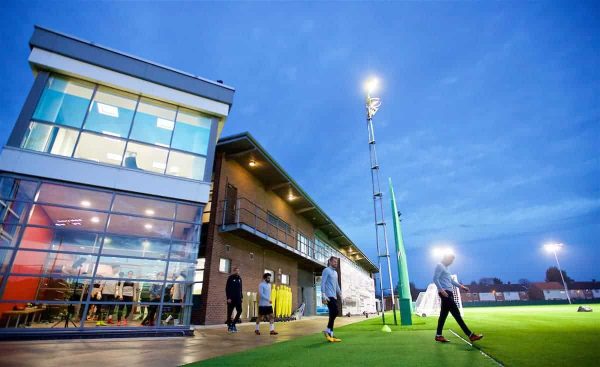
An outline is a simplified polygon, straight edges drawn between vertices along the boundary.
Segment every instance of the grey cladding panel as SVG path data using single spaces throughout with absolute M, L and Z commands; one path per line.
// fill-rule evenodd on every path
M 30 46 L 39 48 L 91 64 L 169 87 L 231 105 L 233 101 L 234 90 L 228 87 L 220 85 L 204 80 L 139 59 L 80 40 L 37 27 L 30 40 Z

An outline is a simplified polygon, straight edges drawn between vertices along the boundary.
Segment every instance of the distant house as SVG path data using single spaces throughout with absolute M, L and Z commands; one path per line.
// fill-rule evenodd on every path
M 524 301 L 529 300 L 529 297 L 527 288 L 519 284 L 496 284 L 492 285 L 471 285 L 468 292 L 461 290 L 461 292 L 463 303 L 485 301 L 499 302 L 510 301 Z
M 593 281 L 589 282 L 573 282 L 568 284 L 569 294 L 572 299 L 583 299 L 581 300 L 589 299 L 600 298 L 600 282 Z
M 557 282 L 536 282 L 531 284 L 529 290 L 529 295 L 532 300 L 567 300 L 567 295 L 565 291 L 564 287 L 561 283 Z

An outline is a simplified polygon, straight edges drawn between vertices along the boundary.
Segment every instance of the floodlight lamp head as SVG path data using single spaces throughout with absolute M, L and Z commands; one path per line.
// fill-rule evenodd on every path
M 447 256 L 455 256 L 455 254 L 452 248 L 448 247 L 436 247 L 432 249 L 432 255 L 437 259 L 442 259 L 446 257 Z
M 548 252 L 550 253 L 554 253 L 561 249 L 563 246 L 563 244 L 561 243 L 549 243 L 544 245 L 544 249 Z
M 373 77 L 370 77 L 365 84 L 365 88 L 369 96 L 376 90 L 379 84 L 379 80 L 377 78 Z

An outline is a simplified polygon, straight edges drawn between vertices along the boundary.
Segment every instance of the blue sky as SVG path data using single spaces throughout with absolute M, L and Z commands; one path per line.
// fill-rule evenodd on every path
M 250 131 L 358 245 L 369 255 L 375 256 L 367 139 L 364 115 L 362 81 L 373 73 L 382 79 L 382 106 L 375 119 L 382 178 L 392 177 L 403 216 L 403 227 L 411 279 L 424 288 L 430 280 L 434 261 L 429 254 L 433 245 L 450 242 L 459 254 L 454 270 L 464 282 L 494 276 L 515 282 L 520 278 L 542 280 L 553 259 L 541 251 L 542 243 L 552 240 L 566 243 L 560 261 L 571 277 L 581 280 L 600 279 L 600 8 L 592 2 L 523 2 L 249 3 L 42 2 L 4 2 L 0 6 L 0 104 L 0 142 L 4 143 L 22 105 L 33 79 L 27 63 L 28 41 L 35 23 L 208 78 L 221 79 L 236 88 L 235 102 L 224 135 Z

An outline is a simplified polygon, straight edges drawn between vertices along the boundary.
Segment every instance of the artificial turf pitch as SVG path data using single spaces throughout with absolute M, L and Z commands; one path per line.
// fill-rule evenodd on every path
M 391 326 L 392 333 L 381 332 L 381 318 L 377 317 L 336 329 L 336 336 L 342 339 L 342 343 L 327 343 L 321 333 L 196 363 L 188 366 L 305 366 L 309 367 L 332 366 L 360 366 L 371 365 L 392 366 L 495 366 L 499 365 L 446 330 L 444 334 L 451 342 L 444 344 L 433 342 L 437 317 L 422 318 L 414 315 L 411 327 Z M 576 313 L 577 306 L 560 305 L 556 306 L 530 306 L 465 308 L 465 320 L 471 329 L 486 336 L 476 344 L 483 351 L 506 366 L 599 366 L 600 362 L 597 353 L 600 346 L 600 308 L 590 313 Z M 457 324 L 450 316 L 445 326 L 463 336 Z

